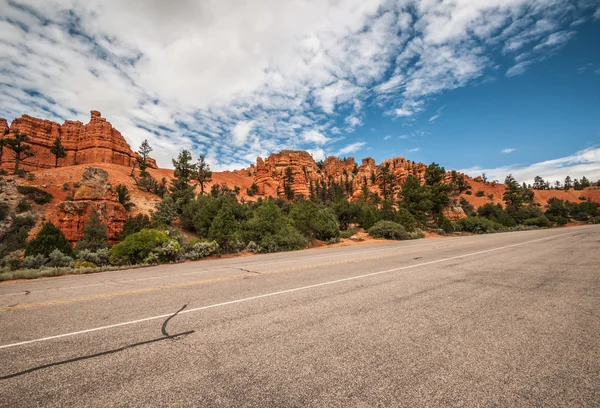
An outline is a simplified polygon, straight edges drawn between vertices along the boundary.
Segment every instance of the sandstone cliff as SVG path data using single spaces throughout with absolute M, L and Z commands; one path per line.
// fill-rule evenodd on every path
M 116 129 L 97 111 L 91 111 L 91 118 L 89 123 L 85 124 L 79 121 L 66 121 L 61 125 L 55 122 L 24 115 L 14 120 L 9 128 L 5 119 L 0 119 L 0 138 L 9 129 L 8 136 L 16 130 L 27 134 L 30 139 L 28 143 L 34 156 L 22 161 L 21 169 L 32 171 L 55 167 L 55 157 L 51 154 L 50 149 L 56 138 L 60 138 L 66 152 L 66 157 L 58 159 L 58 167 L 71 166 L 76 164 L 111 163 L 129 167 L 133 166 L 137 154 L 133 152 L 121 133 Z M 0 159 L 0 167 L 11 171 L 14 166 L 14 158 L 12 152 L 5 148 Z M 156 168 L 156 163 L 150 159 L 150 165 Z

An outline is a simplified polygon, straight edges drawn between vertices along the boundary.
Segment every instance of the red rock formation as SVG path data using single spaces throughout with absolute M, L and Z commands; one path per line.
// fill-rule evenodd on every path
M 138 154 L 133 152 L 121 133 L 117 130 L 96 111 L 91 111 L 91 118 L 88 124 L 77 121 L 65 121 L 63 125 L 47 120 L 39 119 L 26 115 L 16 119 L 10 125 L 10 132 L 18 130 L 28 135 L 34 156 L 23 161 L 21 167 L 25 170 L 35 171 L 40 169 L 51 168 L 55 166 L 55 157 L 50 153 L 50 149 L 55 139 L 60 138 L 67 155 L 57 161 L 60 167 L 77 164 L 98 163 L 109 163 L 132 167 Z M 14 166 L 14 158 L 11 151 L 4 149 L 0 164 L 1 168 L 12 170 Z M 0 135 L 7 121 L 0 118 Z M 150 166 L 156 167 L 154 160 L 150 160 Z
M 108 182 L 109 175 L 107 171 L 99 168 L 88 167 L 84 173 L 79 186 L 73 193 L 72 200 L 63 201 L 56 205 L 57 211 L 53 221 L 63 232 L 70 242 L 75 243 L 83 237 L 83 229 L 92 211 L 96 210 L 99 214 L 101 219 L 107 226 L 108 237 L 111 242 L 117 242 L 124 223 L 129 215 L 127 210 L 118 202 L 117 197 L 112 187 Z

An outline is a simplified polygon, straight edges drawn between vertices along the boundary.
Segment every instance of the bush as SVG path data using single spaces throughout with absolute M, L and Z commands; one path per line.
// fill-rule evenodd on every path
M 31 216 L 23 216 L 11 215 L 11 227 L 5 234 L 0 242 L 0 257 L 3 257 L 14 251 L 26 248 L 29 232 L 35 224 L 35 218 Z
M 551 219 L 548 217 L 551 221 L 555 223 L 559 226 L 563 226 L 567 224 L 568 223 L 568 219 L 564 217 L 560 216 L 557 216 L 552 219 Z
M 164 232 L 152 229 L 143 229 L 145 230 L 127 236 L 124 241 L 113 246 L 110 251 L 110 257 L 111 263 L 124 264 L 124 263 L 135 264 L 143 262 L 153 250 L 161 246 L 169 240 L 168 236 Z
M 60 229 L 50 222 L 46 222 L 35 238 L 28 243 L 25 252 L 25 256 L 41 254 L 49 257 L 54 250 L 58 250 L 62 253 L 70 257 L 73 257 L 73 251 L 69 242 Z
M 41 254 L 37 255 L 33 255 L 27 256 L 21 261 L 20 268 L 27 269 L 40 269 L 45 265 L 49 258 Z
M 152 225 L 150 218 L 146 215 L 143 214 L 139 214 L 134 217 L 127 218 L 123 226 L 121 234 L 121 239 L 125 239 L 127 236 L 140 231 L 143 229 L 150 229 Z
M 247 244 L 246 249 L 246 251 L 253 253 L 258 253 L 262 251 L 261 247 L 253 241 L 251 241 Z
M 17 191 L 21 194 L 26 196 L 32 200 L 36 203 L 41 205 L 51 202 L 53 198 L 52 194 L 49 193 L 43 190 L 33 186 L 17 186 Z
M 94 252 L 87 249 L 84 249 L 78 252 L 78 258 L 81 263 L 92 263 L 97 266 L 104 266 L 110 264 L 110 252 L 108 248 L 102 248 Z
M 485 195 L 484 191 L 480 190 L 478 190 L 477 192 L 476 190 L 475 196 L 478 197 L 483 197 Z
M 456 231 L 461 231 L 475 233 L 487 233 L 500 231 L 504 230 L 504 226 L 496 222 L 480 216 L 464 218 L 455 222 L 454 225 Z
M 0 221 L 3 221 L 8 215 L 10 210 L 10 206 L 6 203 L 0 203 Z
M 296 203 L 292 208 L 289 215 L 292 225 L 306 237 L 310 239 L 315 238 L 319 240 L 326 241 L 332 239 L 339 239 L 340 232 L 336 214 L 330 209 L 324 208 L 311 201 L 302 200 Z
M 551 221 L 547 218 L 543 216 L 539 217 L 528 219 L 523 222 L 523 225 L 528 226 L 535 226 L 539 227 L 548 228 L 552 226 L 553 225 Z
M 94 210 L 91 214 L 83 230 L 83 238 L 77 243 L 76 250 L 78 252 L 82 250 L 88 250 L 93 252 L 108 247 L 108 240 L 107 227 L 100 219 L 98 213 Z
M 185 258 L 191 260 L 196 260 L 207 257 L 216 253 L 220 251 L 219 245 L 214 241 L 210 242 L 198 242 L 194 244 L 188 249 L 185 252 Z
M 420 239 L 425 237 L 425 236 L 424 232 L 420 229 L 419 228 L 415 228 L 415 230 L 411 232 L 408 232 L 409 239 Z
M 124 184 L 120 184 L 115 187 L 115 191 L 119 202 L 128 212 L 134 204 L 131 201 L 128 188 Z
M 351 237 L 356 234 L 358 230 L 356 228 L 352 228 L 344 231 L 340 231 L 340 238 L 342 238 L 346 239 Z
M 89 268 L 94 268 L 98 266 L 92 262 L 86 261 L 76 261 L 73 266 L 74 269 Z
M 16 208 L 16 212 L 19 213 L 27 212 L 27 211 L 31 210 L 32 206 L 31 205 L 26 199 L 21 199 L 17 204 Z
M 208 237 L 211 241 L 216 241 L 225 253 L 233 252 L 237 249 L 239 240 L 238 237 L 239 224 L 236 220 L 232 208 L 228 205 L 222 205 L 221 208 L 212 222 L 209 230 Z
M 441 214 L 438 219 L 438 224 L 439 226 L 446 234 L 454 232 L 454 227 L 451 221 L 446 217 L 442 214 Z
M 170 225 L 172 221 L 176 220 L 179 216 L 176 202 L 174 200 L 170 195 L 166 195 L 163 199 L 156 207 L 156 211 L 152 213 L 152 219 L 159 221 L 167 225 Z
M 600 216 L 596 216 L 588 219 L 588 224 L 600 224 Z
M 379 221 L 373 226 L 368 230 L 369 235 L 378 238 L 382 238 L 396 240 L 404 240 L 410 238 L 409 234 L 403 226 L 395 222 L 391 221 Z
M 183 253 L 183 251 L 178 241 L 171 239 L 153 251 L 158 257 L 158 258 L 161 263 L 174 262 L 181 260 Z
M 56 249 L 49 254 L 48 266 L 55 267 L 71 267 L 73 264 L 73 258 L 63 253 L 60 250 Z
M 1 266 L 6 269 L 11 270 L 19 269 L 19 268 L 21 264 L 21 258 L 19 254 L 17 253 L 11 253 L 2 258 L 0 262 Z

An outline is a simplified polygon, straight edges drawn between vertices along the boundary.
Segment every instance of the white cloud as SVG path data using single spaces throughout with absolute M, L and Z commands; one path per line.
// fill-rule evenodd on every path
M 236 146 L 243 146 L 246 142 L 249 134 L 252 129 L 253 125 L 253 121 L 239 121 L 235 126 L 232 131 L 233 141 Z
M 345 122 L 350 128 L 354 128 L 359 127 L 363 125 L 363 121 L 359 118 L 355 116 L 349 116 L 345 118 Z
M 78 0 L 0 0 L 0 33 L 0 115 L 11 119 L 24 113 L 54 120 L 72 119 L 87 121 L 89 109 L 98 109 L 135 147 L 147 137 L 161 166 L 170 166 L 170 158 L 183 148 L 210 156 L 216 165 L 225 167 L 253 161 L 252 156 L 291 147 L 309 133 L 310 144 L 324 145 L 341 132 L 337 117 L 353 117 L 345 130 L 357 128 L 371 99 L 387 113 L 402 118 L 411 118 L 425 109 L 426 103 L 437 94 L 479 81 L 498 64 L 497 50 L 516 65 L 507 71 L 507 76 L 518 75 L 574 37 L 565 27 L 592 13 L 599 18 L 594 2 L 531 0 L 442 1 L 438 0 L 337 0 L 240 2 L 235 0 L 181 0 L 176 7 L 164 0 L 138 1 L 105 0 L 101 2 Z
M 568 156 L 556 159 L 544 161 L 528 165 L 513 165 L 494 168 L 487 168 L 475 167 L 458 171 L 468 174 L 473 177 L 486 173 L 487 179 L 503 181 L 507 175 L 511 174 L 520 182 L 533 183 L 535 176 L 540 176 L 547 180 L 552 182 L 557 180 L 562 181 L 568 175 L 574 178 L 580 178 L 584 176 L 593 181 L 600 179 L 600 149 L 595 147 L 582 150 Z
M 340 149 L 336 154 L 337 156 L 341 156 L 356 152 L 361 149 L 366 145 L 366 142 L 357 142 L 350 144 Z
M 302 140 L 307 143 L 314 143 L 320 145 L 326 144 L 326 143 L 330 141 L 330 139 L 321 133 L 315 130 L 309 130 L 311 131 L 307 131 L 302 134 Z
M 501 150 L 501 153 L 506 154 L 512 153 L 516 151 L 518 149 L 514 148 L 505 148 Z
M 420 151 L 420 148 L 410 148 L 412 149 L 408 149 L 407 152 L 408 153 L 414 153 Z
M 309 149 L 307 150 L 310 155 L 311 153 L 311 155 L 315 161 L 325 160 L 326 154 L 324 150 L 320 148 L 315 148 L 317 149 Z
M 433 116 L 429 119 L 429 122 L 433 122 L 440 117 L 441 114 L 437 114 Z
M 392 136 L 391 135 L 387 135 L 385 136 L 384 136 L 383 140 L 387 140 L 391 139 Z

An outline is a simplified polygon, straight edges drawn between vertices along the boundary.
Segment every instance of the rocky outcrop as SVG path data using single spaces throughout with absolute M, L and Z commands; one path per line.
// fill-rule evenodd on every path
M 96 210 L 99 214 L 101 219 L 107 226 L 107 230 L 110 241 L 114 242 L 118 240 L 124 223 L 129 215 L 127 210 L 119 203 L 116 194 L 108 181 L 109 173 L 101 168 L 88 167 L 85 171 L 78 187 L 74 191 L 71 199 L 57 204 L 57 209 L 55 223 L 63 232 L 69 241 L 75 243 L 83 237 L 83 229 L 92 211 Z
M 34 156 L 22 161 L 21 169 L 32 171 L 55 167 L 55 158 L 50 149 L 56 138 L 60 138 L 66 152 L 66 157 L 58 159 L 59 167 L 81 164 L 102 163 L 109 163 L 132 167 L 138 154 L 133 152 L 121 133 L 117 130 L 97 111 L 91 111 L 90 123 L 84 124 L 79 121 L 66 121 L 61 125 L 52 121 L 35 118 L 28 115 L 24 115 L 14 120 L 10 125 L 8 137 L 16 130 L 27 134 L 30 139 L 28 143 Z M 14 158 L 12 153 L 5 148 L 0 163 L 1 168 L 12 170 L 14 166 Z M 0 118 L 0 135 L 4 134 L 2 126 L 7 127 L 6 120 Z M 150 165 L 156 168 L 156 163 L 150 159 Z

